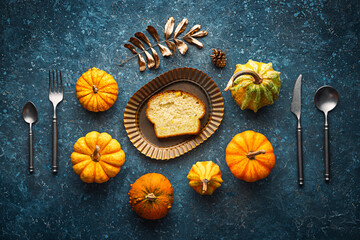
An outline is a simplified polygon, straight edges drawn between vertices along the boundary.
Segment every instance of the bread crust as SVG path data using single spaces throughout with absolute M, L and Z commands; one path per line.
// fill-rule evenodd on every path
M 180 90 L 166 90 L 168 91 L 161 92 L 152 96 L 148 101 L 147 105 L 146 114 L 147 117 L 150 122 L 155 125 L 155 124 L 150 118 L 148 113 L 150 104 L 153 99 L 159 97 L 159 96 L 163 96 L 168 93 L 174 93 L 181 92 L 182 94 L 186 94 L 193 97 L 194 98 L 201 104 L 203 111 L 202 110 L 203 114 L 198 118 L 198 130 L 195 132 L 191 132 L 176 134 L 169 135 L 163 136 L 159 136 L 156 130 L 155 126 L 154 125 L 154 130 L 157 137 L 158 138 L 165 138 L 178 136 L 189 135 L 196 135 L 200 132 L 201 128 L 201 125 L 200 120 L 205 114 L 205 105 L 198 97 L 193 94 Z

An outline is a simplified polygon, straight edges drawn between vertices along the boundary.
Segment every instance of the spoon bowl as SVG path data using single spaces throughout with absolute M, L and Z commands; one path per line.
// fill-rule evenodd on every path
M 316 107 L 321 111 L 325 113 L 329 112 L 330 111 L 335 108 L 338 102 L 339 97 L 337 92 L 333 87 L 329 86 L 324 86 L 320 88 L 319 88 L 315 94 L 315 99 L 314 99 Z
M 36 122 L 38 118 L 38 112 L 35 106 L 32 102 L 28 101 L 25 105 L 22 112 L 25 122 L 29 123 L 29 128 L 30 126 L 29 133 L 29 169 L 30 173 L 33 173 L 34 169 L 33 160 L 33 139 L 32 128 L 32 124 Z
M 23 109 L 22 115 L 23 114 L 24 121 L 30 124 L 32 124 L 36 122 L 38 117 L 38 112 L 35 106 L 32 102 L 30 102 L 30 101 L 26 103 Z
M 333 87 L 329 86 L 323 86 L 316 91 L 314 101 L 317 108 L 324 113 L 325 118 L 324 131 L 324 154 L 325 172 L 324 176 L 326 181 L 330 181 L 330 173 L 329 152 L 329 128 L 327 118 L 328 112 L 334 109 L 336 106 L 338 102 L 339 97 L 337 92 Z

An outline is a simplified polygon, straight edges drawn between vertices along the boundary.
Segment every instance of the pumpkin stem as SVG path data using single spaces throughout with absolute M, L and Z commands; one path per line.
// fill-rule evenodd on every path
M 92 155 L 91 156 L 92 160 L 96 162 L 98 162 L 100 159 L 100 148 L 97 144 L 95 148 L 95 149 Z
M 206 179 L 202 180 L 201 180 L 203 184 L 202 193 L 205 193 L 207 191 L 208 185 L 208 180 Z
M 244 70 L 242 71 L 236 72 L 230 79 L 228 83 L 226 88 L 223 90 L 228 91 L 233 85 L 233 83 L 235 79 L 242 75 L 251 75 L 254 79 L 253 83 L 256 84 L 261 84 L 263 80 L 261 76 L 257 73 L 253 71 L 249 70 Z
M 157 198 L 154 193 L 151 193 L 147 194 L 145 198 L 152 202 L 155 201 L 156 197 Z
M 91 87 L 93 88 L 93 92 L 96 93 L 98 92 L 98 88 L 94 85 Z
M 260 150 L 258 151 L 253 152 L 251 150 L 246 156 L 250 159 L 255 159 L 255 156 L 261 154 L 265 154 L 266 153 L 265 150 Z

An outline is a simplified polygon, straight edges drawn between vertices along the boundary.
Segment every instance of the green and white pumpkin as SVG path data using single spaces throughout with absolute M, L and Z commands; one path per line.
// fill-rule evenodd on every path
M 279 95 L 281 84 L 280 76 L 280 72 L 275 71 L 272 66 L 272 63 L 265 63 L 249 60 L 245 65 L 237 64 L 236 69 L 227 86 L 225 90 L 226 91 L 230 90 L 233 98 L 237 104 L 241 107 L 242 110 L 246 109 L 250 109 L 256 112 L 262 107 L 273 104 L 275 100 L 277 100 Z

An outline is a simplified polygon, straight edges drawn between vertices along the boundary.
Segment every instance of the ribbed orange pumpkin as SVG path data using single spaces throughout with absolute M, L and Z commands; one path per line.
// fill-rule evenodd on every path
M 233 175 L 239 179 L 249 182 L 254 182 L 267 177 L 270 173 L 275 165 L 275 156 L 273 152 L 273 148 L 271 144 L 263 134 L 252 131 L 246 131 L 233 136 L 235 137 L 231 140 L 226 149 L 226 161 Z
M 114 177 L 117 175 L 125 161 L 125 154 L 118 141 L 114 139 L 107 133 L 100 133 L 93 131 L 78 139 L 74 146 L 74 151 L 71 155 L 71 161 L 73 165 L 73 169 L 76 174 L 80 175 L 81 180 L 87 183 L 93 183 L 91 182 L 102 183 L 108 181 L 110 177 Z
M 166 177 L 161 174 L 157 173 L 149 173 L 142 176 L 133 183 L 135 184 L 130 184 L 131 188 L 128 194 L 130 202 L 132 208 L 137 214 L 143 218 L 147 219 L 154 220 L 162 218 L 166 216 L 172 206 L 173 202 L 173 190 L 172 186 L 170 182 Z
M 117 83 L 111 75 L 102 70 L 100 70 L 94 67 L 83 74 L 78 80 L 76 84 L 76 94 L 79 101 L 82 106 L 86 109 L 94 112 L 105 111 L 109 109 L 115 102 L 117 98 L 118 92 L 118 87 Z

